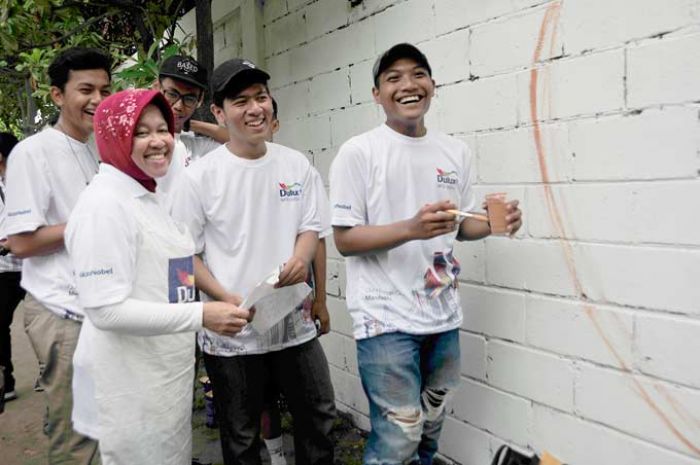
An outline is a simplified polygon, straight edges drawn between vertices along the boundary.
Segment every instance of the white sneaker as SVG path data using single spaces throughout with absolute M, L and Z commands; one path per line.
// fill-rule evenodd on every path
M 11 401 L 17 399 L 17 394 L 15 390 L 13 390 L 4 393 L 4 401 Z

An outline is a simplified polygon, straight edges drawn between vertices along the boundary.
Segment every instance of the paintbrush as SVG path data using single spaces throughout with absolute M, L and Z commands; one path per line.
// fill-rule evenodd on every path
M 445 210 L 446 213 L 452 214 L 456 216 L 460 216 L 466 218 L 473 218 L 480 221 L 487 222 L 489 221 L 487 216 L 479 213 L 465 212 L 458 210 L 454 209 Z

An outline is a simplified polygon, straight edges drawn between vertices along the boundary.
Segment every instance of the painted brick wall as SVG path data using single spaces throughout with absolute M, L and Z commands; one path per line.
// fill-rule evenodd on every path
M 370 70 L 376 55 L 398 41 L 412 41 L 424 50 L 433 64 L 438 94 L 428 118 L 430 127 L 453 134 L 472 146 L 478 171 L 477 193 L 503 191 L 520 199 L 526 223 L 515 239 L 497 238 L 460 245 L 456 252 L 464 268 L 461 286 L 465 318 L 460 337 L 463 355 L 461 388 L 452 401 L 441 444 L 441 454 L 460 464 L 485 465 L 501 442 L 540 452 L 545 449 L 572 465 L 700 464 L 700 0 L 368 0 L 353 9 L 345 0 L 266 0 L 263 12 L 266 68 L 271 72 L 273 93 L 280 103 L 281 127 L 277 140 L 307 152 L 327 182 L 328 167 L 343 141 L 382 122 L 382 110 L 372 102 Z M 353 414 L 360 426 L 367 428 L 367 403 L 360 385 L 350 319 L 344 307 L 345 270 L 342 258 L 329 242 L 328 292 L 334 332 L 323 338 L 340 408 Z

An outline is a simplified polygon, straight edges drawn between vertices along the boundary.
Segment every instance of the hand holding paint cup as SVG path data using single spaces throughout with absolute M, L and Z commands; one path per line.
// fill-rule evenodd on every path
M 507 215 L 506 193 L 493 193 L 486 195 L 486 205 L 491 233 L 494 235 L 504 235 L 508 233 L 506 217 Z

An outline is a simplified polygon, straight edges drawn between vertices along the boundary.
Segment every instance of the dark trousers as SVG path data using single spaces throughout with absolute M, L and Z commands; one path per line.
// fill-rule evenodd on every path
M 204 354 L 204 360 L 208 375 L 211 379 L 220 430 L 225 465 L 260 465 L 260 418 L 265 400 L 265 389 L 269 381 L 274 381 L 286 399 L 293 419 L 294 429 L 295 463 L 299 465 L 333 465 L 333 445 L 330 434 L 336 414 L 333 389 L 331 384 L 327 360 L 318 339 L 314 339 L 301 345 L 266 354 L 225 357 Z
M 0 275 L 0 366 L 4 367 L 4 373 L 5 393 L 15 389 L 15 380 L 13 376 L 13 371 L 10 327 L 12 323 L 14 312 L 19 303 L 25 297 L 25 291 L 20 286 L 21 272 L 2 272 Z

